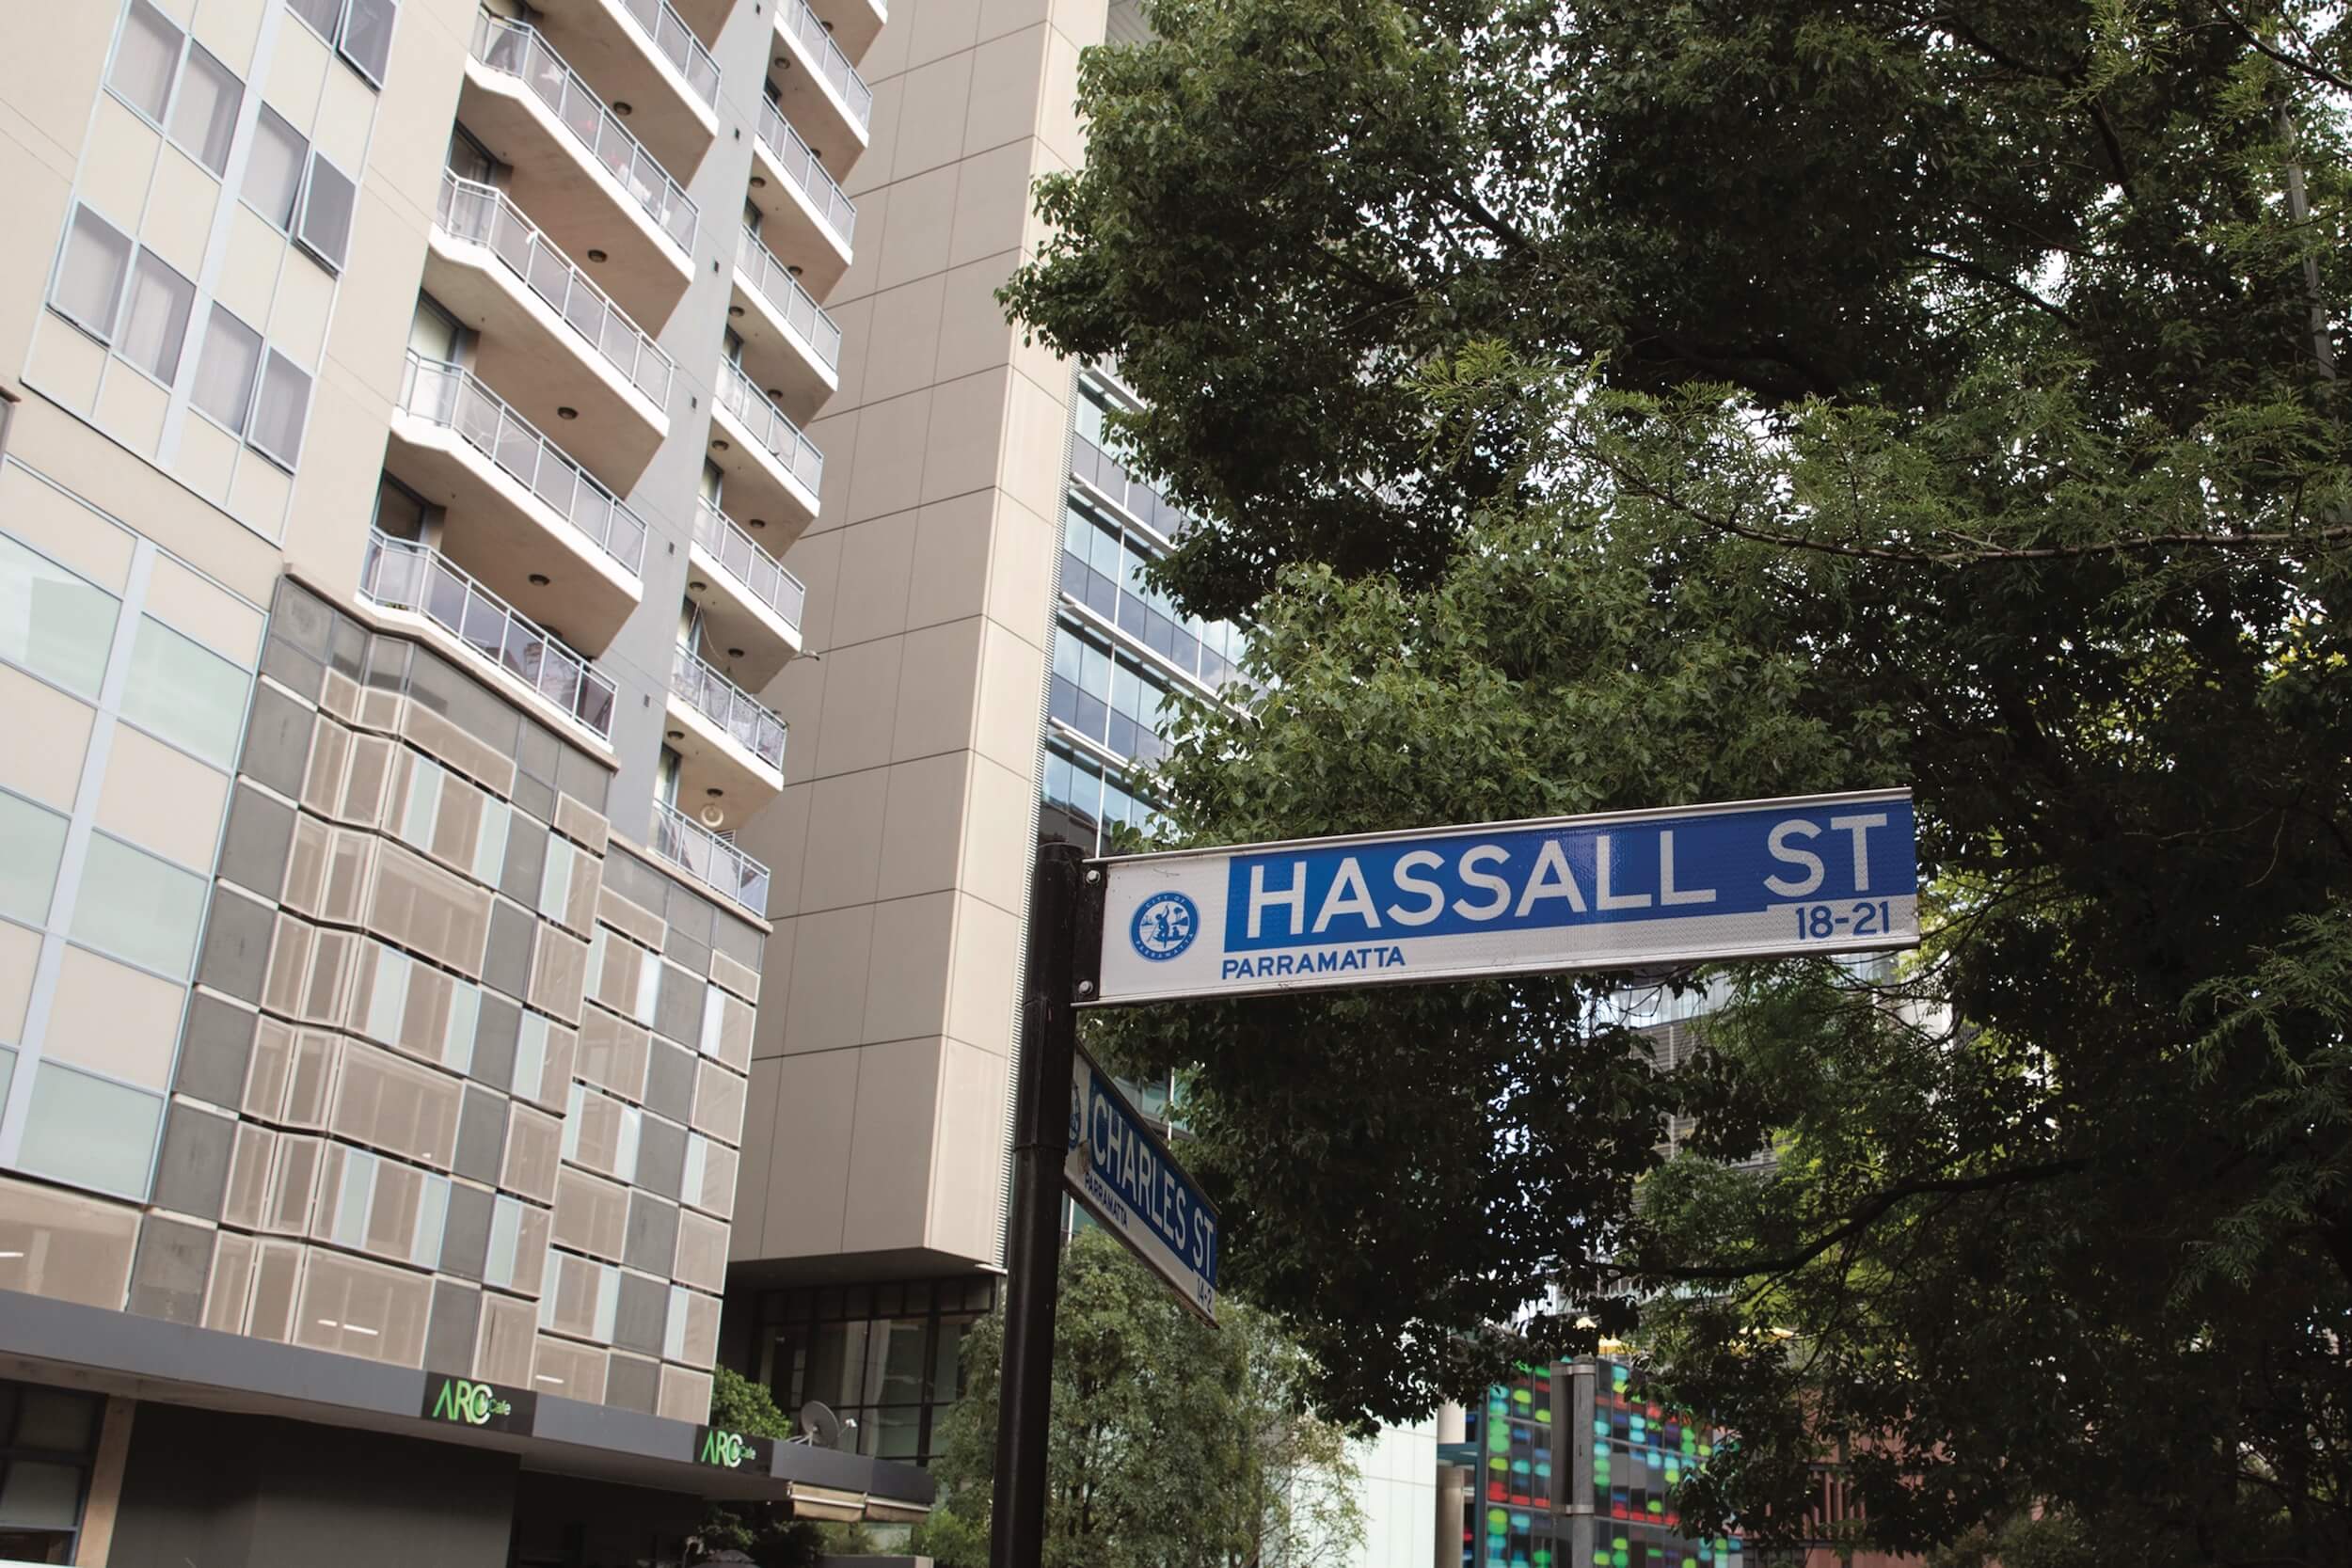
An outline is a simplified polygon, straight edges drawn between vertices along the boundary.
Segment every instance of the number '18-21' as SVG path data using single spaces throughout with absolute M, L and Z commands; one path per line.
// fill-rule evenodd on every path
M 1797 936 L 1803 940 L 1824 940 L 1837 935 L 1868 936 L 1894 934 L 1890 908 L 1886 901 L 1863 901 L 1852 904 L 1848 911 L 1841 914 L 1835 906 L 1823 904 L 1798 907 L 1793 911 L 1797 924 Z

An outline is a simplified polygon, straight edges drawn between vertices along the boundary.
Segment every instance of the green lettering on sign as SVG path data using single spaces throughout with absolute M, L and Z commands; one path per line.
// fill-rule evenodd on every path
M 442 1376 L 428 1378 L 422 1414 L 427 1419 L 511 1432 L 530 1430 L 532 1402 L 528 1396 L 508 1396 L 490 1384 L 462 1377 Z
M 772 1442 L 769 1440 L 713 1427 L 699 1427 L 700 1434 L 695 1452 L 696 1464 L 733 1469 L 751 1468 L 764 1473 L 771 1466 Z

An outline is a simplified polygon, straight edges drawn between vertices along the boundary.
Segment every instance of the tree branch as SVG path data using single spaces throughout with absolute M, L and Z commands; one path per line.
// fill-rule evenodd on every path
M 1791 1273 L 1860 1234 L 1908 1198 L 1931 1194 L 1963 1195 L 2047 1180 L 2089 1167 L 2090 1158 L 2074 1158 L 1962 1178 L 1923 1178 L 1886 1188 L 1851 1208 L 1842 1223 L 1793 1252 L 1772 1257 L 1742 1259 L 1729 1263 L 1640 1270 L 1640 1277 L 1682 1280 L 1736 1280 Z M 1621 1278 L 1637 1271 L 1622 1271 Z
M 2318 82 L 2343 91 L 2352 92 L 2352 82 L 2313 62 L 2298 58 L 2278 48 L 2267 41 L 2232 8 L 2226 0 L 2214 0 L 2216 9 L 2257 52 L 2275 62 Z

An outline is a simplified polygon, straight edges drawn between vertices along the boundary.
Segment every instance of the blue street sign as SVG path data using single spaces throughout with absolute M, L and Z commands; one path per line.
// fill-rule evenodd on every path
M 1064 1181 L 1071 1194 L 1107 1229 L 1169 1282 L 1181 1301 L 1214 1323 L 1219 1242 L 1217 1212 L 1141 1115 L 1082 1051 L 1074 1053 Z
M 1464 979 L 1583 969 L 1648 968 L 1731 958 L 1896 949 L 1918 944 L 1914 821 L 1908 790 L 1876 791 L 1163 853 L 1105 861 L 1104 930 L 1096 1004 Z

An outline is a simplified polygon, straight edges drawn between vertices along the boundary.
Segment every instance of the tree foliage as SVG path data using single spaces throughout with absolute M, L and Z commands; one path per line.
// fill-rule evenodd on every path
M 2352 1559 L 2352 699 L 2344 624 L 2352 532 L 2341 354 L 2352 40 L 2336 8 L 2272 0 L 1160 1 L 1155 43 L 1086 57 L 1089 163 L 1041 189 L 1057 234 L 1006 298 L 1056 348 L 1108 356 L 1150 404 L 1119 436 L 1201 518 L 1165 573 L 1188 608 L 1255 619 L 1250 690 L 1184 719 L 1161 781 L 1178 833 L 1206 843 L 1907 784 L 1915 790 L 1933 933 L 1917 960 L 1875 985 L 1823 963 L 1734 969 L 1702 1062 L 1661 1080 L 1596 999 L 1624 976 L 1165 1009 L 1118 1021 L 1104 1048 L 1191 1070 L 1202 1163 L 1231 1206 L 1232 1262 L 1268 1306 L 1302 1323 L 1337 1409 L 1392 1416 L 1465 1390 L 1507 1354 L 1581 1349 L 1578 1312 L 1617 1327 L 1629 1285 L 1676 1392 L 1740 1432 L 1689 1509 L 1792 1520 L 1808 1460 L 1837 1445 L 1881 1543 L 1952 1546 L 2042 1509 L 2054 1523 L 2015 1542 L 2058 1560 L 2074 1529 L 2150 1562 Z M 1550 1282 L 1567 1307 L 1516 1345 L 1491 1328 Z M 1696 1157 L 1661 1167 L 1653 1146 L 1668 1113 L 1700 1116 Z M 1723 1167 L 1769 1141 L 1775 1174 Z
M 1362 1533 L 1344 1432 L 1311 1408 L 1304 1354 L 1269 1316 L 1228 1296 L 1214 1329 L 1187 1313 L 1162 1282 L 1099 1229 L 1075 1235 L 1062 1259 L 1055 1345 L 1045 1568 L 1327 1568 L 1349 1561 Z M 978 1324 L 966 1340 L 967 1395 L 952 1408 L 935 1470 L 944 1497 L 916 1543 L 946 1568 L 983 1568 L 988 1557 L 1002 1323 L 1000 1315 Z

